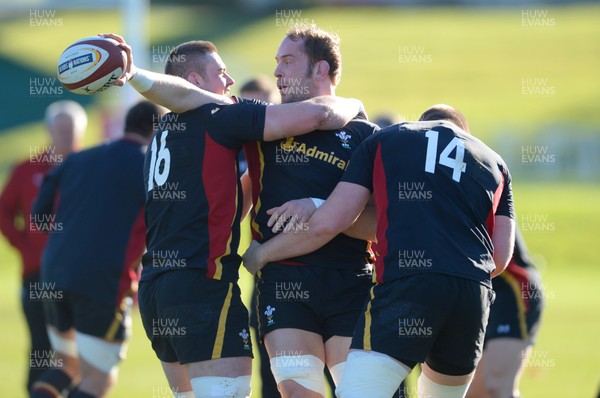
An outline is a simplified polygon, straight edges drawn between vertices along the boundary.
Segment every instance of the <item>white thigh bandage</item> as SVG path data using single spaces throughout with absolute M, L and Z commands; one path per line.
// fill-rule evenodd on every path
M 196 398 L 248 398 L 251 394 L 251 375 L 246 376 L 235 377 L 237 378 L 211 376 L 207 377 L 196 377 L 191 379 L 190 381 Z
M 378 352 L 357 350 L 349 353 L 346 364 L 341 383 L 336 390 L 336 396 L 340 398 L 389 398 L 397 391 L 402 381 L 408 374 L 410 369 L 387 355 Z
M 292 380 L 299 384 L 305 388 L 317 392 L 325 397 L 325 386 L 323 373 L 324 367 L 324 363 L 318 358 L 312 355 L 299 355 L 297 356 L 279 356 L 275 357 L 270 360 L 271 370 L 275 379 L 277 384 L 287 380 Z
M 126 342 L 115 343 L 106 341 L 100 338 L 86 334 L 76 332 L 76 339 L 79 352 L 80 358 L 99 370 L 105 373 L 109 373 L 112 371 L 116 371 L 116 367 L 125 357 L 127 346 Z
M 343 374 L 345 370 L 346 361 L 343 362 L 341 362 L 329 369 L 331 375 L 335 385 L 339 385 L 342 379 Z
M 440 398 L 463 398 L 465 395 L 470 383 L 458 386 L 447 386 L 438 384 L 429 379 L 422 371 L 418 379 L 418 397 L 421 398 L 433 397 Z
M 77 358 L 78 356 L 76 340 L 72 339 L 61 337 L 54 329 L 48 327 L 47 330 L 48 335 L 52 348 L 57 352 L 69 356 Z

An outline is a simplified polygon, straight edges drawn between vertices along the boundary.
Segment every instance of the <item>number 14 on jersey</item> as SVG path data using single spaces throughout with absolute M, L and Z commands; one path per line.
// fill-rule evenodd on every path
M 455 181 L 460 182 L 462 172 L 465 172 L 466 168 L 466 163 L 463 162 L 465 149 L 463 141 L 457 137 L 454 137 L 442 151 L 438 161 L 439 164 L 453 169 L 452 177 Z M 427 147 L 425 167 L 426 172 L 434 174 L 435 172 L 435 166 L 437 157 L 439 132 L 434 130 L 428 130 L 425 134 L 428 140 Z M 456 147 L 456 153 L 454 159 L 449 156 Z

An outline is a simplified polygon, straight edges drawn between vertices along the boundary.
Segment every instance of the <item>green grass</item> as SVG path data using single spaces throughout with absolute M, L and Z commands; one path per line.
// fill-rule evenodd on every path
M 521 9 L 461 9 L 427 8 L 423 9 L 319 8 L 304 10 L 300 16 L 341 34 L 344 61 L 343 78 L 337 94 L 362 98 L 371 117 L 386 109 L 413 119 L 432 103 L 447 102 L 460 108 L 470 120 L 471 129 L 486 140 L 497 140 L 509 129 L 527 144 L 541 130 L 551 124 L 569 125 L 573 133 L 590 126 L 597 136 L 600 117 L 596 104 L 600 101 L 600 80 L 596 77 L 600 66 L 600 5 L 544 8 L 556 24 L 550 28 L 526 28 L 521 25 Z M 545 357 L 546 361 L 533 362 L 525 371 L 522 383 L 523 397 L 594 397 L 599 385 L 600 350 L 595 342 L 600 319 L 600 299 L 596 286 L 600 276 L 600 259 L 595 248 L 600 220 L 598 209 L 600 190 L 599 185 L 519 182 L 519 176 L 514 175 L 516 207 L 520 215 L 546 218 L 537 226 L 551 231 L 523 231 L 529 248 L 541 270 L 547 295 L 547 306 L 535 351 L 537 358 Z M 224 12 L 204 9 L 161 8 L 153 10 L 149 31 L 151 45 L 173 44 L 185 39 L 204 38 L 214 40 L 238 83 L 256 73 L 271 74 L 275 66 L 274 55 L 286 28 L 277 25 L 275 10 L 260 20 L 253 17 L 245 21 L 242 13 L 230 12 L 235 30 Z M 44 73 L 52 73 L 56 59 L 66 44 L 80 37 L 108 31 L 122 32 L 120 18 L 113 12 L 60 12 L 65 24 L 61 29 L 30 28 L 26 18 L 3 21 L 0 25 L 0 53 Z M 0 396 L 24 397 L 22 386 L 27 357 L 26 332 L 19 308 L 19 260 L 4 240 L 0 240 L 0 308 L 2 353 L 0 357 Z M 149 346 L 136 311 L 134 321 L 134 334 L 127 359 L 121 367 L 121 377 L 112 397 L 151 397 L 155 389 L 164 391 L 167 386 L 159 364 Z M 41 145 L 47 140 L 41 123 L 32 123 L 16 129 L 0 131 L 0 185 L 6 176 L 9 165 L 28 156 L 30 145 Z M 97 143 L 101 136 L 100 107 L 114 107 L 123 94 L 119 89 L 95 97 L 96 105 L 89 107 L 90 121 L 87 144 Z M 546 78 L 556 94 L 538 97 L 522 95 L 522 78 Z M 401 48 L 419 48 L 432 62 L 400 63 Z M 242 271 L 242 288 L 247 301 L 250 290 L 250 278 Z M 2 101 L 10 101 L 9 93 L 2 92 Z M 155 63 L 150 66 L 160 71 L 162 65 Z

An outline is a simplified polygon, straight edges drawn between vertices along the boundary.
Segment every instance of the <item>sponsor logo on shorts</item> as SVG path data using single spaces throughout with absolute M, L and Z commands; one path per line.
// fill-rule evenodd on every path
M 242 330 L 239 334 L 239 335 L 242 339 L 244 347 L 244 350 L 251 350 L 250 343 L 250 335 L 246 329 L 242 329 Z
M 273 325 L 275 322 L 273 319 L 273 314 L 276 310 L 276 308 L 269 305 L 264 312 L 264 313 L 267 317 L 267 326 Z

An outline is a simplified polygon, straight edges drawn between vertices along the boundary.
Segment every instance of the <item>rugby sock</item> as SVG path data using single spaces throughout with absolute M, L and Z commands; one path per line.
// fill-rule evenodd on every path
M 62 396 L 63 392 L 71 387 L 72 381 L 71 377 L 60 369 L 50 369 L 45 372 L 33 383 L 31 391 L 30 398 L 46 398 L 50 397 L 54 398 L 58 398 Z

